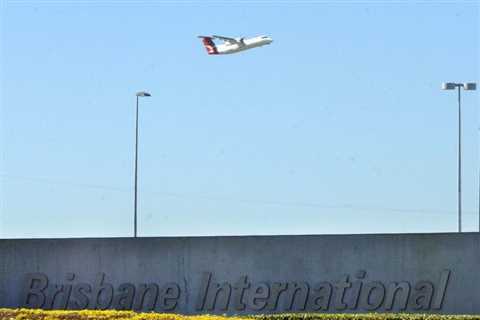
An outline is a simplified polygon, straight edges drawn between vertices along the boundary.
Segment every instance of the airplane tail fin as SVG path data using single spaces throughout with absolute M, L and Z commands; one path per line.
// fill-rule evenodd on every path
M 206 49 L 208 54 L 218 54 L 217 48 L 215 44 L 212 39 L 214 38 L 207 36 L 200 36 L 198 37 L 202 39 L 203 44 Z

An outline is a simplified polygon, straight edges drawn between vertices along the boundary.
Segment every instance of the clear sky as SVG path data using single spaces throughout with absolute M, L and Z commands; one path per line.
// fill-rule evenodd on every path
M 457 230 L 457 93 L 439 90 L 443 81 L 479 81 L 479 5 L 477 1 L 438 2 L 310 1 L 136 1 L 12 1 L 1 2 L 0 237 L 59 237 L 128 236 L 132 235 L 135 91 L 148 90 L 153 97 L 140 100 L 139 193 L 139 233 L 143 236 L 419 232 L 453 232 Z M 479 135 L 479 92 L 463 92 L 463 146 L 464 230 L 478 231 Z M 234 55 L 208 56 L 196 35 L 272 36 L 273 44 Z

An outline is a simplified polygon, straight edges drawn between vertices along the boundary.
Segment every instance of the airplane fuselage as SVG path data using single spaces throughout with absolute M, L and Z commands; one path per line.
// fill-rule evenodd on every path
M 227 42 L 216 46 L 218 54 L 230 54 L 235 53 L 249 49 L 266 45 L 270 44 L 273 40 L 269 37 L 263 36 L 251 38 L 245 39 L 238 39 L 239 43 L 229 43 Z

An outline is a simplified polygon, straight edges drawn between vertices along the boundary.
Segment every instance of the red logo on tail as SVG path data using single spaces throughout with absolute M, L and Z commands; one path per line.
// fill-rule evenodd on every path
M 218 52 L 215 44 L 212 39 L 212 37 L 201 37 L 202 39 L 203 45 L 204 45 L 206 49 L 208 54 L 218 54 Z

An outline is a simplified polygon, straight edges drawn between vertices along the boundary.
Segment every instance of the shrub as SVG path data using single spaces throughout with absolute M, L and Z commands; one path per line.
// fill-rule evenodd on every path
M 54 310 L 50 311 L 29 309 L 0 309 L 0 319 L 17 320 L 120 320 L 432 320 L 436 319 L 443 320 L 480 320 L 480 316 L 454 315 L 413 314 L 322 314 L 309 313 L 305 314 L 281 314 L 267 315 L 235 316 L 199 315 L 192 316 L 173 314 L 151 313 L 138 313 L 131 311 L 119 311 L 107 310 L 103 311 L 95 310 L 69 311 Z

